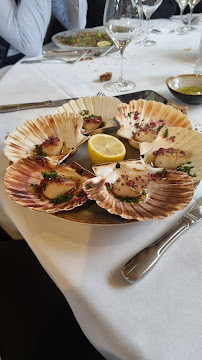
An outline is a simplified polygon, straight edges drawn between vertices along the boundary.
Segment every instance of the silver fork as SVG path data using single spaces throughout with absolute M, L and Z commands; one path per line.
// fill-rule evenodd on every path
M 88 52 L 90 50 L 87 50 L 83 53 L 77 58 L 73 60 L 67 60 L 63 58 L 59 57 L 53 57 L 55 58 L 51 57 L 51 58 L 49 57 L 41 59 L 31 60 L 25 60 L 21 61 L 21 64 L 26 64 L 39 63 L 49 60 L 60 60 L 68 64 L 73 64 L 77 62 L 83 58 Z
M 100 96 L 104 96 L 106 95 L 102 92 L 100 91 L 95 95 Z

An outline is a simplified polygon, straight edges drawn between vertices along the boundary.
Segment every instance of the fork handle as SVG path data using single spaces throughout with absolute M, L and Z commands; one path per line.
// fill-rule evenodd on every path
M 123 278 L 129 282 L 135 282 L 141 279 L 154 267 L 165 251 L 179 236 L 193 224 L 193 220 L 188 217 L 184 216 L 180 221 L 162 236 L 151 244 L 143 249 L 130 259 L 122 268 L 122 274 Z

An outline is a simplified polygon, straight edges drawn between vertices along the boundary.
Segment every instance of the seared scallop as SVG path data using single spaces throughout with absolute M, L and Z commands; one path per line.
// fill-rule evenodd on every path
M 88 180 L 83 183 L 83 188 L 90 200 L 95 200 L 98 206 L 105 209 L 112 214 L 118 215 L 126 219 L 135 219 L 141 221 L 152 219 L 162 219 L 187 206 L 193 197 L 194 189 L 192 179 L 185 173 L 172 170 L 166 170 L 162 168 L 155 168 L 141 161 L 128 160 L 118 163 L 110 163 L 92 166 L 96 176 Z
M 70 112 L 74 113 L 79 114 L 83 117 L 83 127 L 82 132 L 85 134 L 91 134 L 103 131 L 108 128 L 118 126 L 114 120 L 116 114 L 118 109 L 118 105 L 122 103 L 118 98 L 107 96 L 89 96 L 73 100 L 71 100 L 67 103 L 57 109 L 57 111 L 61 113 L 66 112 Z M 90 121 L 86 121 L 88 117 Z M 95 121 L 92 120 L 94 116 Z
M 156 168 L 162 167 L 163 166 L 164 168 L 173 169 L 173 170 L 177 168 L 181 165 L 186 161 L 186 154 L 184 151 L 173 148 L 163 149 L 165 148 L 160 148 L 159 150 L 153 153 L 154 157 L 154 159 L 153 163 Z
M 51 136 L 40 145 L 41 149 L 42 153 L 43 153 L 49 156 L 54 156 L 59 155 L 63 147 L 64 140 L 62 139 L 58 139 L 57 137 Z
M 58 197 L 61 195 L 67 194 L 73 189 L 76 187 L 76 181 L 74 181 L 70 179 L 65 178 L 64 176 L 60 176 L 52 181 L 50 181 L 42 184 L 46 185 L 42 189 L 43 194 L 49 199 L 53 199 Z
M 58 165 L 54 163 L 46 158 L 35 156 L 37 157 L 29 157 L 21 159 L 9 166 L 7 169 L 5 177 L 5 188 L 9 197 L 22 206 L 28 207 L 33 210 L 44 211 L 50 213 L 55 213 L 59 211 L 75 209 L 73 208 L 80 206 L 88 200 L 87 196 L 82 188 L 83 182 L 94 176 L 93 174 L 75 162 L 71 162 L 63 165 Z
M 186 115 L 179 110 L 175 109 L 171 106 L 158 102 L 140 99 L 138 100 L 133 100 L 128 104 L 123 103 L 118 106 L 118 110 L 116 116 L 116 118 L 120 125 L 120 127 L 116 134 L 122 137 L 128 139 L 130 145 L 138 149 L 141 142 L 152 142 L 156 138 L 158 134 L 161 129 L 169 126 L 180 127 L 191 129 L 192 127 L 190 122 Z
M 42 116 L 34 120 L 30 120 L 19 126 L 16 130 L 9 134 L 5 142 L 4 152 L 10 161 L 15 162 L 22 158 L 35 155 L 41 155 L 48 158 L 58 164 L 74 154 L 79 146 L 89 138 L 82 134 L 83 119 L 80 114 L 65 113 L 57 113 L 53 115 Z
M 156 167 L 161 167 L 169 169 L 175 169 L 179 171 L 184 171 L 196 182 L 202 179 L 202 133 L 198 132 L 195 130 L 190 130 L 186 128 L 176 127 L 171 127 L 167 128 L 161 129 L 157 137 L 152 143 L 144 142 L 140 144 L 140 154 L 146 163 L 151 164 Z

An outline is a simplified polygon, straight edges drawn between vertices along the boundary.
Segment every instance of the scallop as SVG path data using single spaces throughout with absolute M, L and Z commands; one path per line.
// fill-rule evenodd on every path
M 128 139 L 131 146 L 138 149 L 141 142 L 152 142 L 156 137 L 158 133 L 163 127 L 168 126 L 181 127 L 185 128 L 192 129 L 191 123 L 185 114 L 169 105 L 158 102 L 140 99 L 138 100 L 133 100 L 128 104 L 123 103 L 118 106 L 118 111 L 116 115 L 116 118 L 120 125 L 120 127 L 117 134 L 122 137 Z
M 83 120 L 79 114 L 69 113 L 57 113 L 53 115 L 42 116 L 34 120 L 28 120 L 23 125 L 19 126 L 16 130 L 9 134 L 5 142 L 4 152 L 10 161 L 15 162 L 22 158 L 29 157 L 27 156 L 42 155 L 55 162 L 59 163 L 63 161 L 68 157 L 72 156 L 77 150 L 78 147 L 89 138 L 81 133 Z
M 202 177 L 202 133 L 198 132 L 195 130 L 190 130 L 186 128 L 176 127 L 168 127 L 160 130 L 156 139 L 151 143 L 144 142 L 140 144 L 140 154 L 146 163 L 151 164 L 155 167 L 161 167 L 171 169 L 178 169 L 176 170 L 187 172 L 193 180 L 195 182 L 199 181 Z
M 83 184 L 83 188 L 89 199 L 95 200 L 98 206 L 105 209 L 112 214 L 118 215 L 126 219 L 135 219 L 141 221 L 145 221 L 151 219 L 155 219 L 159 220 L 164 218 L 173 214 L 178 210 L 185 208 L 190 202 L 194 193 L 194 188 L 192 180 L 186 173 L 173 170 L 165 170 L 161 168 L 156 169 L 140 160 L 126 160 L 119 163 L 109 163 L 92 166 L 96 177 L 86 180 Z
M 82 130 L 84 134 L 91 134 L 95 133 L 102 132 L 107 128 L 113 127 L 117 125 L 114 119 L 118 109 L 118 105 L 122 103 L 120 100 L 114 97 L 106 96 L 91 96 L 85 97 L 75 100 L 71 100 L 67 103 L 57 109 L 61 113 L 66 112 L 70 112 L 79 114 L 83 116 L 83 130 Z
M 19 204 L 33 210 L 42 211 L 49 213 L 55 213 L 61 211 L 74 209 L 76 207 L 80 206 L 87 201 L 87 196 L 82 188 L 82 184 L 88 179 L 95 176 L 93 174 L 75 162 L 66 163 L 62 165 L 53 163 L 50 159 L 35 156 L 21 159 L 9 166 L 7 169 L 4 182 L 6 191 L 9 197 Z

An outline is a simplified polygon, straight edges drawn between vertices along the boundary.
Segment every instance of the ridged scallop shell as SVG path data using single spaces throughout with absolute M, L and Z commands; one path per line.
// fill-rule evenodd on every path
M 185 173 L 172 170 L 162 173 L 162 169 L 155 169 L 141 161 L 129 160 L 118 163 L 110 163 L 93 166 L 96 177 L 88 180 L 83 184 L 83 188 L 90 200 L 95 200 L 98 206 L 107 210 L 109 213 L 118 215 L 126 219 L 135 219 L 141 221 L 152 219 L 162 219 L 173 214 L 176 211 L 182 209 L 188 205 L 193 196 L 194 190 L 193 183 L 190 177 Z M 120 196 L 117 198 L 111 190 L 116 183 L 120 178 L 120 189 L 123 184 L 121 183 L 125 176 L 128 180 L 129 184 L 135 182 L 145 189 L 146 195 L 143 196 L 138 203 L 129 202 L 130 198 L 126 201 L 120 200 Z
M 190 173 L 194 182 L 202 179 L 202 133 L 198 132 L 195 130 L 188 130 L 187 128 L 175 127 L 170 127 L 166 129 L 161 129 L 156 139 L 151 143 L 144 142 L 140 144 L 140 154 L 142 158 L 144 155 L 144 160 L 146 163 L 153 164 L 154 159 L 155 155 L 153 153 L 161 149 L 167 149 L 171 148 L 185 152 L 186 157 L 181 165 L 192 167 Z M 167 167 L 167 164 L 162 162 L 162 167 Z
M 83 121 L 81 116 L 77 114 L 63 113 L 64 114 L 57 113 L 53 115 L 42 116 L 34 120 L 28 120 L 23 125 L 19 126 L 16 130 L 9 134 L 5 142 L 4 152 L 10 161 L 15 162 L 21 158 L 34 155 L 35 147 L 36 145 L 40 145 L 51 136 L 57 137 L 65 143 L 63 152 L 61 154 L 54 156 L 46 156 L 57 163 L 59 163 L 69 156 L 73 152 L 77 149 L 77 147 L 89 138 L 81 133 Z
M 181 127 L 185 128 L 192 129 L 191 123 L 185 114 L 169 105 L 166 105 L 160 102 L 149 101 L 142 99 L 137 100 L 133 100 L 128 104 L 123 103 L 118 106 L 118 111 L 116 115 L 116 118 L 120 125 L 120 129 L 118 130 L 117 134 L 122 137 L 127 139 L 132 147 L 139 149 L 139 143 L 143 141 L 148 141 L 150 140 L 145 138 L 149 131 L 153 132 L 152 133 L 153 139 L 155 138 L 159 130 L 157 130 L 163 126 L 172 126 Z M 133 137 L 138 135 L 138 140 Z
M 65 210 L 70 210 L 81 205 L 88 200 L 85 193 L 82 189 L 82 184 L 85 180 L 95 176 L 75 162 L 66 163 L 66 166 L 58 165 L 47 159 L 39 157 L 28 157 L 19 160 L 18 162 L 14 163 L 8 167 L 5 176 L 5 188 L 9 197 L 19 204 L 33 210 L 42 211 L 49 213 L 54 213 Z M 60 174 L 77 181 L 77 187 L 71 193 L 73 196 L 70 201 L 55 205 L 40 192 L 31 185 L 32 184 L 39 185 L 43 178 L 42 171 L 50 173 L 51 169 L 55 170 Z
M 85 97 L 75 100 L 71 100 L 67 103 L 57 109 L 61 113 L 65 111 L 67 112 L 71 112 L 79 114 L 85 110 L 89 110 L 89 114 L 93 114 L 97 116 L 101 116 L 105 124 L 102 128 L 96 129 L 98 130 L 88 131 L 83 129 L 83 133 L 87 134 L 91 134 L 101 132 L 107 128 L 112 127 L 117 125 L 114 120 L 114 118 L 117 112 L 118 106 L 121 102 L 120 100 L 114 97 L 106 96 L 91 96 Z

